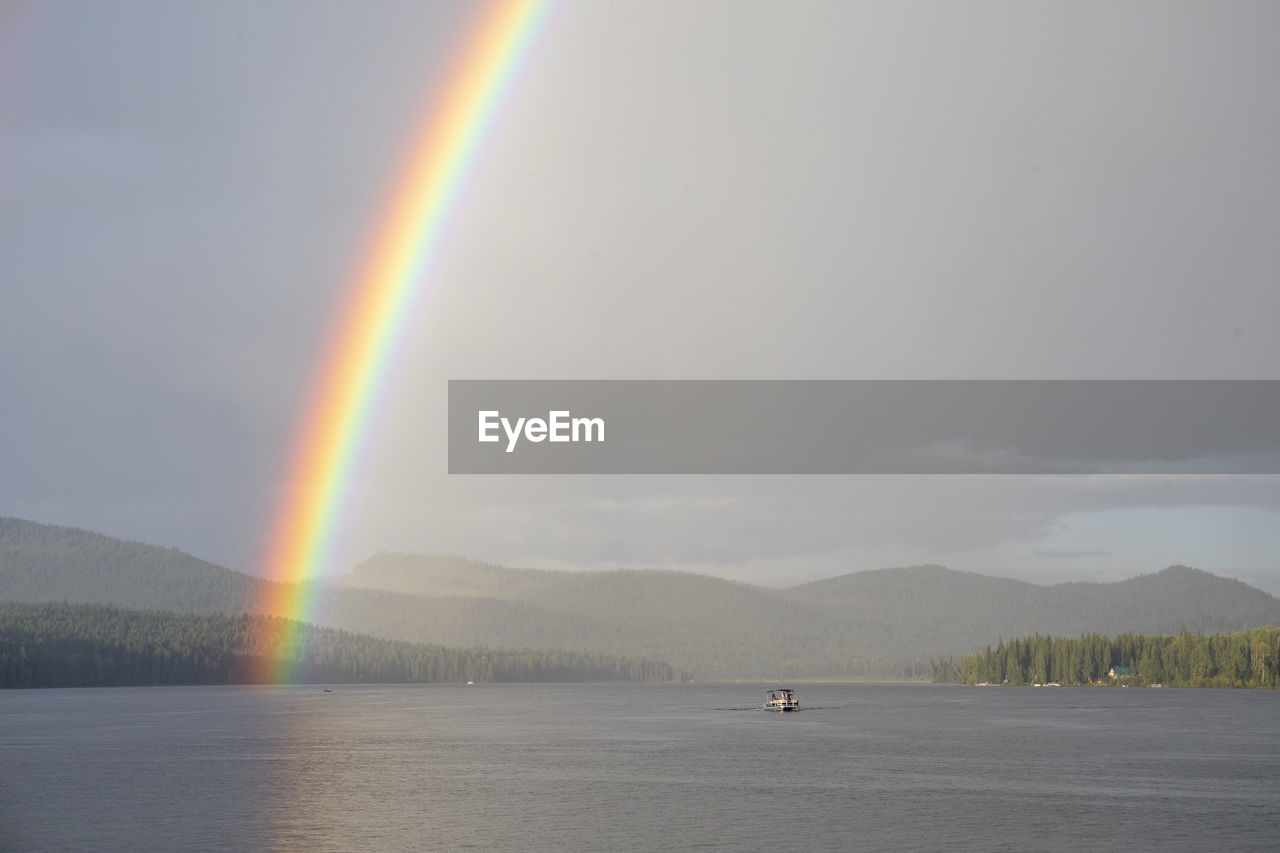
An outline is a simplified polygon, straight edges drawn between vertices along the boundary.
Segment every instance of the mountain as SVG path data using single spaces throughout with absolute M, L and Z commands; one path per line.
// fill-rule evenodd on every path
M 1177 634 L 1184 628 L 1207 634 L 1280 624 L 1280 600 L 1240 582 L 1182 566 L 1116 583 L 1072 583 L 1044 586 L 928 565 L 860 572 L 777 590 L 690 573 L 648 570 L 577 572 L 509 568 L 462 558 L 406 554 L 378 554 L 316 591 L 311 623 L 397 640 L 455 646 L 481 645 L 558 649 L 579 653 L 641 656 L 661 660 L 701 678 L 924 677 L 931 657 L 975 651 L 1004 638 L 1034 634 L 1124 633 Z M 186 612 L 261 612 L 275 583 L 210 564 L 178 551 L 15 519 L 0 519 L 0 601 L 60 600 Z
M 0 601 L 23 602 L 61 601 L 183 613 L 253 613 L 282 616 L 294 614 L 269 610 L 269 603 L 292 598 L 280 592 L 280 583 L 240 573 L 193 557 L 179 550 L 118 539 L 78 529 L 0 517 Z M 311 621 L 315 624 L 411 642 L 434 642 L 431 637 L 449 636 L 451 645 L 535 646 L 541 648 L 566 648 L 566 638 L 603 632 L 608 629 L 521 603 L 438 597 L 428 601 L 374 588 L 321 588 L 316 595 Z M 577 643 L 579 651 L 599 651 Z
M 900 618 L 909 611 L 919 623 L 942 625 L 949 636 L 973 649 L 998 638 L 1035 634 L 1124 633 L 1176 634 L 1184 627 L 1196 633 L 1225 633 L 1267 625 L 1280 625 L 1280 600 L 1243 583 L 1184 566 L 1172 566 L 1160 572 L 1113 583 L 1067 583 L 1048 586 L 951 570 L 936 565 L 863 572 L 802 584 L 782 592 L 788 599 L 839 610 L 865 619 Z
M 517 604 L 537 609 L 521 614 L 527 618 L 546 613 L 554 620 L 566 619 L 583 629 L 563 639 L 573 651 L 590 647 L 612 654 L 633 653 L 666 660 L 680 659 L 679 667 L 705 678 L 752 678 L 800 673 L 837 676 L 869 675 L 874 643 L 849 646 L 849 638 L 858 639 L 843 614 L 823 611 L 781 598 L 776 592 L 732 581 L 687 573 L 647 570 L 620 570 L 604 572 L 573 572 L 511 569 L 452 558 L 405 554 L 381 554 L 361 564 L 342 582 L 346 588 L 391 589 L 432 601 L 441 592 L 462 593 L 460 575 L 468 575 L 471 598 L 450 599 L 461 602 L 485 601 L 496 613 Z M 555 631 L 555 626 L 531 620 L 526 627 Z M 895 648 L 883 647 L 883 653 L 902 658 Z M 512 625 L 493 624 L 494 630 L 510 630 Z M 879 659 L 873 672 L 884 673 Z
M 1083 633 L 1178 633 L 1183 627 L 1205 634 L 1280 624 L 1280 600 L 1240 582 L 1181 566 L 1118 583 L 1074 583 L 1045 586 L 929 565 L 853 573 L 777 591 L 700 575 L 661 571 L 564 572 L 507 568 L 454 557 L 382 553 L 363 563 L 341 581 L 344 587 L 391 590 L 433 601 L 442 594 L 495 607 L 521 603 L 549 613 L 611 625 L 612 634 L 580 633 L 567 640 L 587 642 L 614 653 L 623 645 L 709 677 L 759 677 L 771 674 L 846 677 L 880 674 L 908 674 L 935 654 L 961 654 L 1010 637 L 1039 632 L 1073 636 Z
M 203 561 L 176 549 L 122 540 L 78 529 L 0 517 L 0 600 L 27 602 L 60 600 L 72 603 L 95 603 L 137 608 L 189 612 L 242 612 L 252 609 L 252 602 L 266 600 L 269 582 Z

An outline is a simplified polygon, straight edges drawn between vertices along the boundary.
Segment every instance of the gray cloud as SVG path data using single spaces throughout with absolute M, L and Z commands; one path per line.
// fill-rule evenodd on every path
M 1062 559 L 1073 559 L 1103 557 L 1110 556 L 1110 552 L 1099 550 L 1073 550 L 1051 549 L 1039 549 L 1034 552 L 1036 556 L 1049 558 Z

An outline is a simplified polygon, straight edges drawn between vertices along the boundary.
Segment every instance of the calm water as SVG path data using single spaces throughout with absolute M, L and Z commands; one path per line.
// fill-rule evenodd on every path
M 1280 692 L 1079 688 L 971 688 L 917 685 L 800 685 L 801 713 L 781 715 L 754 710 L 768 685 L 594 685 L 352 687 L 224 688 L 156 688 L 0 692 L 0 850 L 801 850 L 1275 850 L 1280 843 Z

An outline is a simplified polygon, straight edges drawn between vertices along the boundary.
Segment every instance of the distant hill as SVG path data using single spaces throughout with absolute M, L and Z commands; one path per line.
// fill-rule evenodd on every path
M 432 600 L 441 595 L 537 607 L 539 614 L 556 613 L 613 627 L 612 634 L 580 633 L 574 636 L 612 651 L 622 643 L 708 677 L 828 676 L 905 675 L 937 653 L 957 654 L 981 648 L 1000 639 L 1038 632 L 1065 635 L 1135 632 L 1176 634 L 1184 628 L 1209 634 L 1280 624 L 1280 600 L 1240 582 L 1181 566 L 1118 583 L 1076 583 L 1047 586 L 930 566 L 858 572 L 777 591 L 689 573 L 637 570 L 570 572 L 512 569 L 454 557 L 379 553 L 340 581 L 348 588 L 381 588 Z
M 87 603 L 182 613 L 253 613 L 282 616 L 293 614 L 268 612 L 266 603 L 290 598 L 277 593 L 278 583 L 217 566 L 175 549 L 122 540 L 78 529 L 0 517 L 0 601 Z M 448 637 L 447 645 L 487 645 L 517 647 L 597 649 L 570 639 L 607 631 L 607 627 L 553 613 L 522 603 L 440 597 L 427 601 L 378 589 L 336 587 L 317 592 L 311 621 L 315 624 L 411 642 L 435 642 L 432 637 Z
M 244 612 L 266 597 L 265 589 L 269 582 L 206 562 L 176 549 L 122 540 L 78 529 L 11 518 L 0 518 L 0 600 L 23 602 L 50 601 L 108 604 L 135 608 L 191 612 Z
M 700 678 L 927 677 L 932 656 L 973 652 L 1004 638 L 1034 634 L 1178 634 L 1184 627 L 1194 632 L 1223 633 L 1280 624 L 1280 600 L 1240 582 L 1182 566 L 1116 583 L 1074 583 L 1046 586 L 929 566 L 858 572 L 777 591 L 691 573 L 645 570 L 574 572 L 508 568 L 461 558 L 406 554 L 378 554 L 317 592 L 312 623 L 397 640 L 455 646 L 481 645 L 559 649 L 580 653 L 642 656 L 663 661 Z M 0 518 L 0 600 L 88 602 L 187 612 L 259 612 L 271 582 L 234 572 L 176 551 L 28 521 Z
M 453 555 L 412 555 L 412 570 L 405 571 L 404 555 L 380 553 L 358 565 L 351 574 L 339 576 L 336 581 L 345 587 L 382 589 L 389 591 L 433 597 L 499 597 L 520 598 L 520 592 L 564 573 L 511 568 Z
M 865 638 L 850 628 L 843 614 L 824 611 L 780 597 L 775 591 L 702 575 L 654 570 L 621 570 L 602 572 L 519 570 L 426 555 L 381 554 L 361 564 L 341 582 L 348 588 L 385 587 L 433 601 L 439 591 L 458 594 L 461 569 L 471 566 L 471 593 L 484 598 L 459 598 L 452 601 L 487 601 L 495 614 L 517 605 L 534 609 L 521 612 L 529 621 L 522 626 L 505 620 L 490 621 L 490 630 L 534 630 L 559 634 L 570 649 L 594 648 L 616 654 L 624 651 L 683 663 L 673 664 L 704 678 L 784 677 L 789 674 L 844 676 L 885 674 L 885 665 L 866 643 L 849 645 Z M 569 637 L 554 624 L 565 619 L 578 629 Z M 883 652 L 898 660 L 905 657 L 886 645 Z M 483 621 L 487 613 L 476 611 L 470 615 Z M 434 634 L 430 642 L 445 642 Z
M 853 573 L 793 587 L 782 593 L 790 599 L 840 611 L 865 619 L 901 618 L 903 613 L 912 611 L 920 622 L 940 624 L 957 641 L 973 647 L 991 641 L 993 626 L 997 635 L 1008 638 L 1036 633 L 1061 635 L 1139 633 L 1176 634 L 1184 627 L 1196 633 L 1226 633 L 1280 623 L 1280 600 L 1243 583 L 1184 566 L 1172 566 L 1160 572 L 1114 583 L 1069 583 L 1047 586 L 951 570 L 936 565 Z

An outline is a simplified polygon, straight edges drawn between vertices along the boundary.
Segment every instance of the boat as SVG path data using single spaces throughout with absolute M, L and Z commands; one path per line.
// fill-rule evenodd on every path
M 767 698 L 762 709 L 769 711 L 788 712 L 799 710 L 799 703 L 794 694 L 794 690 L 785 688 L 780 688 L 768 691 Z

